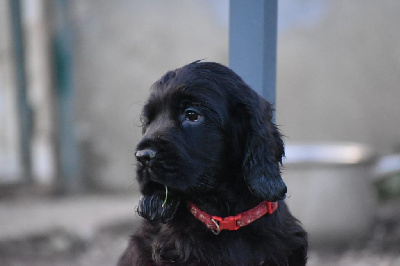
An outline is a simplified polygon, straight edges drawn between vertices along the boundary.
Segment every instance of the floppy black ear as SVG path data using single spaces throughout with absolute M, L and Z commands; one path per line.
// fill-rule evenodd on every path
M 272 122 L 272 109 L 271 104 L 256 94 L 256 100 L 247 106 L 249 118 L 249 126 L 244 159 L 243 164 L 244 177 L 252 193 L 265 200 L 274 201 L 285 198 L 287 190 L 286 186 L 281 177 L 280 166 L 284 152 L 284 147 L 281 135 L 276 126 Z

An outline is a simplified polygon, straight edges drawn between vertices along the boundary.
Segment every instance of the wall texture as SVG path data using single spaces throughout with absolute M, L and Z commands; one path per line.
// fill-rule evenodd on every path
M 400 149 L 400 80 L 400 36 L 397 32 L 397 28 L 400 23 L 400 18 L 397 13 L 400 8 L 400 2 L 393 0 L 377 1 L 341 1 L 328 1 L 324 15 L 318 23 L 299 28 L 295 27 L 279 37 L 278 52 L 277 121 L 289 141 L 355 141 L 370 145 L 380 154 L 391 153 Z
M 148 88 L 167 71 L 199 59 L 221 62 L 227 64 L 227 56 L 228 38 L 227 34 L 211 11 L 208 2 L 197 1 L 74 1 L 76 44 L 75 73 L 76 83 L 76 113 L 79 140 L 82 148 L 81 163 L 88 186 L 111 189 L 126 188 L 130 189 L 135 186 L 134 175 L 135 165 L 134 150 L 141 136 L 140 121 L 140 111 L 148 95 Z

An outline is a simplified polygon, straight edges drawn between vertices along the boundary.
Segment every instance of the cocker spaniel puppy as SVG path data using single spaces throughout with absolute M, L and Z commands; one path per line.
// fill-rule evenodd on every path
M 131 237 L 128 247 L 120 259 L 119 266 L 141 265 L 305 265 L 307 253 L 307 235 L 299 223 L 290 213 L 284 201 L 287 189 L 281 177 L 280 166 L 284 152 L 284 145 L 279 131 L 272 121 L 272 105 L 259 96 L 234 72 L 221 64 L 197 61 L 167 73 L 151 87 L 151 94 L 142 112 L 143 138 L 137 147 L 137 178 L 142 196 L 137 211 L 144 219 L 139 230 Z

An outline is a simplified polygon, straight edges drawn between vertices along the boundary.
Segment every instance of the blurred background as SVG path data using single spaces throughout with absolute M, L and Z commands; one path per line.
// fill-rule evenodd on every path
M 103 0 L 0 0 L 0 265 L 113 265 L 124 248 L 129 235 L 139 219 L 135 213 L 137 198 L 134 150 L 141 136 L 139 116 L 151 84 L 167 71 L 199 59 L 228 64 L 229 0 L 193 0 L 187 1 Z M 278 2 L 277 88 L 276 121 L 285 136 L 287 147 L 283 176 L 289 187 L 288 204 L 312 234 L 309 265 L 400 265 L 400 77 L 400 37 L 398 33 L 400 2 L 393 0 L 374 1 L 370 0 L 287 0 Z

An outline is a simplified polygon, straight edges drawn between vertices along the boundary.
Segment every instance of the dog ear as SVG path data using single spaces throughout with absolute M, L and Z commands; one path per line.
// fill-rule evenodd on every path
M 270 201 L 276 201 L 285 198 L 287 190 L 286 186 L 281 177 L 280 166 L 284 152 L 284 146 L 280 132 L 272 121 L 272 108 L 270 103 L 254 93 L 256 100 L 247 105 L 249 129 L 246 144 L 243 165 L 244 178 L 251 192 L 262 199 Z

